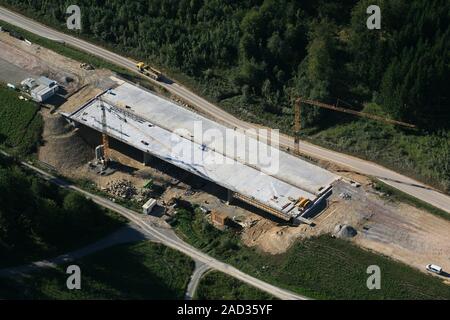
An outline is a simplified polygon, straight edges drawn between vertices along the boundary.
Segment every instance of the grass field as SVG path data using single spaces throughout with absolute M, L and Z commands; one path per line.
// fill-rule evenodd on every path
M 359 248 L 348 241 L 336 239 L 326 236 L 298 242 L 285 253 L 278 255 L 270 255 L 242 245 L 237 235 L 230 231 L 224 232 L 219 231 L 210 226 L 204 219 L 201 213 L 194 214 L 180 209 L 177 220 L 173 223 L 179 235 L 188 242 L 215 257 L 232 265 L 249 274 L 273 284 L 312 298 L 325 299 L 450 299 L 450 289 L 437 278 L 430 276 L 388 258 Z M 368 290 L 366 286 L 368 276 L 366 272 L 368 265 L 378 265 L 381 269 L 381 290 Z
M 43 127 L 43 122 L 42 118 L 38 112 L 40 108 L 34 102 L 18 100 L 19 93 L 15 91 L 7 88 L 0 82 L 0 146 L 12 153 L 19 155 L 26 155 L 35 152 L 41 138 L 41 134 Z
M 0 299 L 183 299 L 189 279 L 194 267 L 193 261 L 185 255 L 161 245 L 145 241 L 136 244 L 122 245 L 101 251 L 73 263 L 81 267 L 81 290 L 68 290 L 66 286 L 67 275 L 65 271 L 68 266 L 63 266 L 33 274 L 29 278 L 21 279 L 0 279 Z
M 259 290 L 225 274 L 216 271 L 212 271 L 204 275 L 196 291 L 194 298 L 198 300 L 269 300 L 275 298 L 268 294 Z

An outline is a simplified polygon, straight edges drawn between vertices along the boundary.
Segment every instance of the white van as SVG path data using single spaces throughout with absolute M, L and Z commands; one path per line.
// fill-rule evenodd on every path
M 427 270 L 434 273 L 439 274 L 443 273 L 442 272 L 442 267 L 432 264 L 428 264 L 426 267 Z

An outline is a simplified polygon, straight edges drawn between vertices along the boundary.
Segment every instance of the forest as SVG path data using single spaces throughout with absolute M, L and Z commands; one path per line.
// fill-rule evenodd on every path
M 108 233 L 122 225 L 122 220 L 115 216 L 106 212 L 91 201 L 76 193 L 63 190 L 21 168 L 15 161 L 0 155 L 0 267 L 32 261 L 36 259 L 49 257 L 87 244 Z
M 450 93 L 447 86 L 450 81 L 449 47 L 450 43 L 450 2 L 445 0 L 240 0 L 136 0 L 130 1 L 108 0 L 80 0 L 76 3 L 81 7 L 82 27 L 79 36 L 101 44 L 127 56 L 142 60 L 161 69 L 175 79 L 245 120 L 261 123 L 292 134 L 292 102 L 295 97 L 300 96 L 354 109 L 367 111 L 414 124 L 420 129 L 414 132 L 359 123 L 357 129 L 345 127 L 352 119 L 339 114 L 312 107 L 302 109 L 302 128 L 312 128 L 321 134 L 312 137 L 315 143 L 370 159 L 392 168 L 409 173 L 414 170 L 413 175 L 442 189 L 450 190 L 450 179 L 447 167 L 441 164 L 449 159 Z M 0 0 L 0 3 L 66 32 L 66 9 L 72 1 L 42 0 Z M 373 3 L 381 7 L 381 30 L 367 29 L 367 7 Z M 444 150 L 437 165 L 428 161 L 430 144 L 427 137 L 431 137 L 436 150 Z M 370 128 L 372 136 L 347 148 L 345 141 Z M 396 155 L 390 156 L 382 154 L 387 142 Z M 417 147 L 411 150 L 405 141 L 412 141 Z M 404 141 L 406 148 L 397 144 Z M 368 143 L 374 151 L 365 148 Z

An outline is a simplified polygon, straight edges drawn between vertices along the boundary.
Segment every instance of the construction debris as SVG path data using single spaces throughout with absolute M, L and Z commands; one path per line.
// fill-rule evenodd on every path
M 138 202 L 142 202 L 146 199 L 151 195 L 151 191 L 144 189 L 137 189 L 131 181 L 123 179 L 115 181 L 109 181 L 104 190 L 113 196 L 127 200 L 132 200 Z
M 130 199 L 135 196 L 137 192 L 136 188 L 130 181 L 122 179 L 123 180 L 114 181 L 110 181 L 107 185 L 105 189 L 107 192 L 114 196 L 119 197 L 125 199 Z
M 351 198 L 351 194 L 350 194 L 346 192 L 343 192 L 339 194 L 339 197 L 345 200 L 350 200 Z

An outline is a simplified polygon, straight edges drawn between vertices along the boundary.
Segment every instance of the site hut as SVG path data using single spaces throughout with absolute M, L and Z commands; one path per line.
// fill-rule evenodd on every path
M 317 204 L 331 194 L 332 185 L 339 177 L 328 171 L 304 160 L 277 149 L 263 141 L 244 134 L 248 142 L 242 150 L 245 154 L 236 156 L 235 149 L 227 143 L 212 141 L 201 141 L 209 130 L 219 131 L 225 137 L 239 133 L 154 93 L 116 78 L 110 78 L 118 84 L 92 98 L 70 114 L 62 113 L 70 123 L 87 126 L 101 133 L 106 127 L 107 135 L 142 152 L 143 163 L 147 162 L 146 156 L 150 155 L 220 186 L 228 192 L 228 202 L 237 199 L 293 224 L 306 223 L 304 219 L 312 208 L 320 208 Z M 272 172 L 259 162 L 253 163 L 248 161 L 253 152 L 249 145 L 258 145 L 258 150 L 267 149 L 270 155 L 269 162 L 278 158 L 279 169 Z M 195 134 L 196 125 L 201 125 L 200 135 Z M 102 116 L 106 117 L 106 126 L 103 125 Z M 107 112 L 102 112 L 104 106 Z M 183 149 L 183 153 L 176 152 Z
M 57 93 L 59 89 L 59 87 L 56 81 L 45 77 L 39 77 L 33 84 L 32 78 L 26 79 L 20 84 L 27 86 L 33 86 L 29 90 L 31 97 L 36 101 L 41 103 L 46 101 Z
M 227 214 L 225 213 L 214 210 L 212 210 L 211 213 L 211 222 L 215 225 L 219 227 L 224 227 L 226 224 L 228 219 L 229 219 Z
M 156 200 L 152 198 L 150 198 L 142 207 L 144 215 L 145 214 L 150 214 L 156 204 Z

